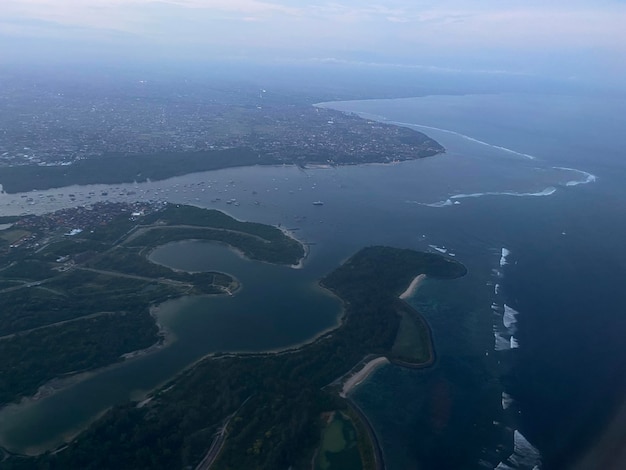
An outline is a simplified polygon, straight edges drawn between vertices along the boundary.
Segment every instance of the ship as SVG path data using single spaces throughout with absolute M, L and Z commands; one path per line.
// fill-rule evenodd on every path
M 325 204 L 321 201 L 314 201 L 312 204 L 316 206 L 321 206 Z

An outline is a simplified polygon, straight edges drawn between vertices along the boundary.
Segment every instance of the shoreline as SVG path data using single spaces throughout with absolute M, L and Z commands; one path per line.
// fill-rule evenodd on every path
M 21 397 L 18 402 L 8 403 L 0 408 L 0 415 L 7 410 L 16 407 L 27 406 L 49 397 L 57 393 L 73 386 L 89 378 L 112 369 L 123 365 L 130 361 L 152 354 L 171 345 L 176 339 L 175 335 L 166 328 L 161 325 L 156 316 L 160 303 L 149 306 L 150 314 L 154 319 L 159 332 L 157 332 L 158 339 L 155 343 L 145 348 L 128 352 L 120 355 L 121 361 L 109 364 L 95 369 L 79 371 L 55 377 L 40 386 L 34 394 Z
M 409 285 L 406 290 L 399 295 L 399 299 L 405 300 L 413 296 L 421 284 L 427 277 L 425 274 L 421 274 L 416 276 Z
M 305 261 L 308 257 L 310 250 L 309 246 L 301 240 L 297 238 L 293 232 L 281 226 L 274 226 L 277 228 L 287 237 L 292 239 L 302 246 L 304 253 L 300 259 L 297 264 L 288 265 L 293 269 L 302 269 Z
M 96 369 L 78 372 L 65 376 L 56 377 L 41 385 L 35 393 L 29 396 L 23 396 L 17 403 L 8 403 L 0 408 L 0 416 L 5 412 L 18 407 L 29 406 L 56 394 L 94 376 L 125 364 L 129 361 L 136 360 L 154 354 L 167 347 L 177 340 L 175 335 L 160 323 L 157 316 L 161 304 L 151 304 L 149 308 L 149 313 L 158 329 L 157 335 L 158 339 L 155 343 L 145 348 L 122 354 L 119 361 Z M 229 353 L 224 356 L 236 356 L 240 357 L 260 355 L 275 355 L 292 353 L 320 340 L 342 326 L 345 312 L 342 307 L 337 323 L 320 332 L 310 339 L 287 348 L 266 351 L 252 352 L 241 351 Z M 133 400 L 145 405 L 151 401 L 155 392 L 187 368 L 193 367 L 199 362 L 205 359 L 218 359 L 222 356 L 215 357 L 214 352 L 200 358 L 152 389 L 145 392 L 139 400 Z M 242 290 L 243 285 L 236 277 L 231 274 L 219 271 L 213 271 L 219 274 L 227 275 L 237 284 L 233 291 L 224 286 L 222 293 L 193 295 L 184 295 L 177 298 L 192 297 L 211 297 L 232 296 Z M 298 242 L 303 247 L 304 255 L 296 265 L 284 265 L 294 269 L 302 269 L 305 260 L 309 252 L 308 246 L 298 239 L 289 231 L 281 227 L 276 227 L 284 234 Z M 259 261 L 250 259 L 239 249 L 227 243 L 212 241 L 208 242 L 222 245 L 247 261 Z M 183 272 L 192 274 L 195 272 L 178 269 L 150 260 L 150 254 L 159 247 L 155 247 L 145 256 L 149 261 L 166 267 L 176 272 Z M 336 296 L 333 292 L 317 283 L 319 287 L 330 295 Z M 66 446 L 72 439 L 61 444 Z M 199 238 L 198 241 L 208 241 Z M 90 423 L 94 421 L 99 417 L 95 417 Z M 79 435 L 84 429 L 75 434 Z
M 339 394 L 342 398 L 346 398 L 348 394 L 356 387 L 366 381 L 372 373 L 382 366 L 391 363 L 385 356 L 379 356 L 369 361 L 358 371 L 351 375 L 343 382 L 342 389 Z
M 341 302 L 341 309 L 338 315 L 336 324 L 328 327 L 328 328 L 319 332 L 309 339 L 303 341 L 290 346 L 262 351 L 232 351 L 220 354 L 213 352 L 206 354 L 184 368 L 179 373 L 197 366 L 197 364 L 205 360 L 216 360 L 224 358 L 238 358 L 261 357 L 276 356 L 297 353 L 302 349 L 316 343 L 324 340 L 333 335 L 333 333 L 344 325 L 346 318 L 346 308 L 341 298 L 330 289 L 317 282 L 316 285 L 321 291 L 321 292 L 336 298 Z M 159 391 L 160 387 L 159 385 L 146 394 L 146 396 Z M 177 375 L 167 380 L 166 383 L 172 380 Z
M 161 304 L 152 304 L 150 308 L 150 313 L 159 329 L 158 334 L 162 340 L 146 348 L 121 355 L 122 361 L 89 371 L 79 372 L 67 377 L 58 377 L 41 386 L 35 394 L 29 397 L 23 397 L 18 403 L 8 404 L 0 409 L 0 413 L 14 407 L 21 406 L 27 406 L 57 393 L 93 376 L 116 367 L 122 366 L 128 361 L 151 355 L 172 344 L 176 339 L 172 333 L 160 324 L 157 319 L 157 313 Z M 336 324 L 321 332 L 309 339 L 287 348 L 256 352 L 248 351 L 235 351 L 217 356 L 212 352 L 195 361 L 154 388 L 145 392 L 140 398 L 135 400 L 138 406 L 144 406 L 151 401 L 164 385 L 170 383 L 173 379 L 184 371 L 195 367 L 204 360 L 217 360 L 227 357 L 246 358 L 244 357 L 275 356 L 296 353 L 312 344 L 323 341 L 343 326 L 346 320 L 346 308 L 342 300 L 333 290 L 326 287 L 318 281 L 317 286 L 328 295 L 334 296 L 340 300 L 342 305 Z M 434 362 L 434 347 L 431 336 L 431 356 L 429 360 L 420 364 L 412 364 L 389 359 L 385 356 L 379 356 L 369 360 L 361 369 L 348 377 L 338 395 L 346 400 L 350 400 L 348 394 L 355 388 L 363 383 L 377 370 L 383 365 L 390 364 L 410 368 L 421 368 L 431 366 Z M 401 295 L 410 296 L 414 294 L 422 281 L 427 278 L 425 274 L 420 274 L 414 278 L 407 288 Z M 226 243 L 225 246 L 235 251 L 240 251 Z M 342 381 L 354 368 L 345 375 L 336 381 Z M 225 294 L 204 294 L 208 296 L 221 296 Z M 73 439 L 64 442 L 61 446 L 68 445 Z M 75 433 L 74 438 L 81 433 L 84 429 Z M 239 281 L 237 291 L 243 287 Z M 241 251 L 240 255 L 248 259 Z
M 120 356 L 123 360 L 122 363 L 128 360 L 134 359 L 152 354 L 171 345 L 176 339 L 175 335 L 161 324 L 158 319 L 158 314 L 161 304 L 154 304 L 149 306 L 149 313 L 158 329 L 157 336 L 159 339 L 157 342 L 146 348 L 125 353 Z
M 273 351 L 252 352 L 244 351 L 225 353 L 211 353 L 199 358 L 192 364 L 178 371 L 166 380 L 150 390 L 146 390 L 138 396 L 131 398 L 138 408 L 146 406 L 162 391 L 164 386 L 176 386 L 175 379 L 187 370 L 193 369 L 205 360 L 214 360 L 232 357 L 240 358 L 253 357 L 268 357 L 299 352 L 313 344 L 329 341 L 337 331 L 345 325 L 348 318 L 349 305 L 332 288 L 325 286 L 322 279 L 316 283 L 319 289 L 339 299 L 342 307 L 337 316 L 337 322 L 325 331 L 319 332 L 307 340 L 287 348 L 278 348 Z M 346 374 L 337 381 L 342 389 L 335 392 L 345 399 L 355 387 L 363 383 L 380 367 L 386 364 L 395 362 L 384 356 L 370 356 L 365 357 Z M 128 360 L 146 356 L 158 351 L 171 343 L 172 338 L 156 318 L 159 305 L 153 304 L 150 309 L 150 313 L 158 327 L 163 339 L 160 343 L 138 351 L 131 352 L 123 358 Z M 423 273 L 413 278 L 406 292 L 414 291 L 422 280 L 426 277 Z M 74 439 L 65 440 L 60 446 L 66 445 Z M 97 420 L 98 416 L 94 416 L 87 425 Z M 84 428 L 76 432 L 74 437 L 82 433 Z M 116 367 L 125 363 L 123 361 L 112 366 Z M 390 292 L 390 302 L 394 297 L 394 293 Z M 91 372 L 95 374 L 103 370 Z M 428 364 L 419 364 L 423 367 Z

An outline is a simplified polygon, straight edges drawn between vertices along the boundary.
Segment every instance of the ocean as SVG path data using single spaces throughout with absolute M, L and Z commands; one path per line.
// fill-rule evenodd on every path
M 596 440 L 608 418 L 626 397 L 624 371 L 626 349 L 621 339 L 626 326 L 626 297 L 621 286 L 626 278 L 626 250 L 621 242 L 626 234 L 624 99 L 554 95 L 483 95 L 342 103 L 339 108 L 393 122 L 403 122 L 440 140 L 449 149 L 450 157 L 464 159 L 471 156 L 470 145 L 481 146 L 483 155 L 493 155 L 497 169 L 511 178 L 506 189 L 491 189 L 500 183 L 479 176 L 481 191 L 448 191 L 447 198 L 430 204 L 440 211 L 463 211 L 462 214 L 448 212 L 448 231 L 462 231 L 468 235 L 464 244 L 474 246 L 472 257 L 492 258 L 491 285 L 493 286 L 489 314 L 485 298 L 466 305 L 468 310 L 482 309 L 493 321 L 492 351 L 485 351 L 496 363 L 468 356 L 471 346 L 462 343 L 477 344 L 474 324 L 464 330 L 458 327 L 459 337 L 449 333 L 454 330 L 439 307 L 431 309 L 429 290 L 420 290 L 413 302 L 432 323 L 440 358 L 435 368 L 417 374 L 392 367 L 378 373 L 356 398 L 378 426 L 391 468 L 566 468 L 582 456 L 580 452 Z M 511 155 L 532 165 L 530 178 L 523 171 L 514 170 L 528 179 L 522 184 L 526 189 L 513 189 L 512 176 L 499 168 Z M 556 167 L 576 169 L 580 178 L 564 182 L 543 180 Z M 393 402 L 392 395 L 417 397 L 405 409 L 386 405 Z M 501 388 L 500 410 L 493 407 L 494 388 Z M 487 244 L 480 248 L 473 237 Z M 470 275 L 480 275 L 470 267 Z
M 229 169 L 140 184 L 74 187 L 38 192 L 32 205 L 19 195 L 0 194 L 2 213 L 42 212 L 70 205 L 69 193 L 80 203 L 110 200 L 159 199 L 225 210 L 237 218 L 285 226 L 312 246 L 303 269 L 296 270 L 243 261 L 224 248 L 209 244 L 186 243 L 166 246 L 154 253 L 156 261 L 197 269 L 221 269 L 243 280 L 243 290 L 233 299 L 183 299 L 162 305 L 160 316 L 177 340 L 168 348 L 86 379 L 43 399 L 0 410 L 0 442 L 12 450 L 33 452 L 52 447 L 81 429 L 109 406 L 130 399 L 138 399 L 190 363 L 213 351 L 272 350 L 299 344 L 334 326 L 340 313 L 337 301 L 316 287 L 316 281 L 364 245 L 384 244 L 442 253 L 463 262 L 470 272 L 464 278 L 447 282 L 426 281 L 410 301 L 427 318 L 433 330 L 437 360 L 432 368 L 416 371 L 386 365 L 353 392 L 353 398 L 371 418 L 381 442 L 388 468 L 562 468 L 574 463 L 583 449 L 593 443 L 616 408 L 626 397 L 626 382 L 623 377 L 626 353 L 621 337 L 626 325 L 626 296 L 621 286 L 626 276 L 626 186 L 624 100 L 616 97 L 527 94 L 445 96 L 327 103 L 323 105 L 372 119 L 411 126 L 440 141 L 448 152 L 431 158 L 388 165 L 370 165 L 323 169 L 302 169 L 286 166 Z M 270 300 L 261 305 L 258 292 L 271 292 Z M 225 205 L 224 200 L 236 198 L 240 205 Z

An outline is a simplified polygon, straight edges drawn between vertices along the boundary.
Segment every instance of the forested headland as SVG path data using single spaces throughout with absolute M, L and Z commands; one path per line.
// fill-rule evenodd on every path
M 358 442 L 363 469 L 374 468 L 372 448 L 364 424 L 330 384 L 349 371 L 367 355 L 381 355 L 393 359 L 398 357 L 393 351 L 403 317 L 411 307 L 397 298 L 416 275 L 425 274 L 432 279 L 446 280 L 462 276 L 466 271 L 464 265 L 439 255 L 386 247 L 370 247 L 362 250 L 322 280 L 320 284 L 341 298 L 344 305 L 344 316 L 341 326 L 303 347 L 279 353 L 227 355 L 212 355 L 199 362 L 156 391 L 140 406 L 133 402 L 116 407 L 107 413 L 61 452 L 49 453 L 33 458 L 14 456 L 3 462 L 8 469 L 44 468 L 49 469 L 83 468 L 88 469 L 116 468 L 151 469 L 194 468 L 204 457 L 224 425 L 224 438 L 211 460 L 213 469 L 261 468 L 310 468 L 313 455 L 319 445 L 324 416 L 337 409 L 354 422 L 359 435 Z

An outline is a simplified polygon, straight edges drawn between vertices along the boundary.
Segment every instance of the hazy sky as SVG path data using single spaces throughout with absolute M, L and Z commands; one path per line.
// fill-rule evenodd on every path
M 623 71 L 626 54 L 626 1 L 610 0 L 377 0 L 338 0 L 326 2 L 312 2 L 293 0 L 0 0 L 0 60 L 22 56 L 27 58 L 82 57 L 86 55 L 109 57 L 199 58 L 239 57 L 265 59 L 311 60 L 338 60 L 495 69 L 533 72 L 560 64 L 565 72 L 600 67 L 612 72 Z

